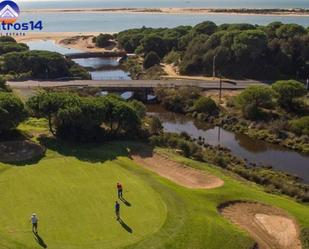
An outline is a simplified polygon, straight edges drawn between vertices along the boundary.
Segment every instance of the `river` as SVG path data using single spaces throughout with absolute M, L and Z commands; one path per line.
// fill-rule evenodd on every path
M 301 177 L 305 183 L 309 183 L 309 155 L 302 155 L 302 154 L 278 145 L 271 144 L 263 141 L 252 139 L 248 136 L 231 132 L 219 127 L 214 127 L 208 126 L 203 122 L 193 122 L 193 120 L 183 115 L 169 112 L 155 105 L 156 106 L 148 106 L 149 114 L 155 115 L 160 118 L 165 132 L 171 132 L 180 134 L 181 132 L 185 132 L 193 138 L 198 139 L 199 137 L 204 138 L 206 143 L 214 146 L 219 145 L 223 146 L 231 150 L 234 155 L 246 160 L 250 163 L 253 163 L 258 165 L 271 166 L 275 169 L 287 172 L 294 175 Z
M 131 80 L 129 73 L 123 70 L 120 66 L 117 60 L 119 58 L 84 58 L 80 59 L 73 59 L 76 63 L 84 67 L 89 68 L 89 73 L 91 74 L 92 80 Z M 84 52 L 77 49 L 68 48 L 58 45 L 54 41 L 50 40 L 36 40 L 27 42 L 27 44 L 31 50 L 46 50 L 61 53 L 59 54 L 77 53 Z

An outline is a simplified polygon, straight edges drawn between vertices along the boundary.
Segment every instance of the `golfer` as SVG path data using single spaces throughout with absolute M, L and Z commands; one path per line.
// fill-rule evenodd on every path
M 121 183 L 118 182 L 117 184 L 118 198 L 122 198 L 123 194 L 123 188 L 121 184 Z
M 32 231 L 37 234 L 38 232 L 38 220 L 39 220 L 36 214 L 34 213 L 33 213 L 30 219 L 30 221 L 32 224 Z
M 115 203 L 115 211 L 117 219 L 118 220 L 120 220 L 120 205 L 117 200 Z

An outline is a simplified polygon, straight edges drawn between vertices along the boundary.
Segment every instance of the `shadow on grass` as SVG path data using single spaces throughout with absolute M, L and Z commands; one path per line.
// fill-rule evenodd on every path
M 8 141 L 0 142 L 0 162 L 13 166 L 24 166 L 36 164 L 42 159 L 45 155 L 46 148 L 40 145 L 29 140 L 10 140 L 12 141 Z
M 152 146 L 144 144 L 136 144 L 138 143 L 131 145 L 130 150 L 130 155 L 134 155 L 139 156 L 142 158 L 148 158 L 153 156 L 154 152 L 154 148 Z
M 60 155 L 74 157 L 82 161 L 90 162 L 92 163 L 103 162 L 117 159 L 119 157 L 129 157 L 131 152 L 136 150 L 138 148 L 142 148 L 148 151 L 147 147 L 143 143 L 131 141 L 115 140 L 111 142 L 101 143 L 78 143 L 68 142 L 52 137 L 40 137 L 39 141 L 43 146 L 52 151 L 59 153 Z M 146 153 L 149 154 L 149 152 Z
M 118 221 L 121 226 L 129 233 L 133 233 L 133 229 L 131 228 L 120 218 Z
M 129 202 L 123 197 L 118 198 L 127 206 L 130 207 L 132 206 L 130 202 Z
M 33 233 L 34 235 L 34 237 L 36 241 L 41 247 L 46 248 L 47 248 L 47 245 L 44 241 L 39 235 L 38 233 Z

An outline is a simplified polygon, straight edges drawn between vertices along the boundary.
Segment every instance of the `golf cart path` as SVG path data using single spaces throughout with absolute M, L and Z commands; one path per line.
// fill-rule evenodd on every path
M 173 161 L 166 157 L 157 153 L 154 153 L 150 155 L 142 155 L 138 153 L 133 153 L 135 154 L 131 154 L 131 158 L 140 165 L 180 185 L 188 188 L 195 189 L 211 189 L 219 187 L 225 183 L 221 179 L 204 171 L 198 170 L 184 165 L 177 162 Z
M 277 208 L 259 203 L 247 202 L 233 202 L 220 209 L 221 214 L 226 218 L 247 231 L 257 243 L 259 249 L 301 249 L 301 243 L 299 239 L 299 229 L 296 221 L 283 211 Z

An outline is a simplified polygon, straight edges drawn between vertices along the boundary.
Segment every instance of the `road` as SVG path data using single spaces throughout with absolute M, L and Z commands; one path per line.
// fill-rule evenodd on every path
M 169 87 L 192 86 L 201 88 L 206 89 L 219 89 L 219 81 L 205 80 L 103 80 L 99 81 L 89 80 L 58 81 L 35 81 L 31 80 L 29 81 L 9 81 L 8 84 L 11 88 L 27 88 L 60 87 L 91 87 L 114 88 L 120 88 L 131 89 L 140 88 L 144 89 L 148 88 L 165 87 Z M 222 82 L 222 89 L 232 89 L 230 90 L 244 89 L 251 85 L 263 85 L 264 83 L 256 81 L 248 80 L 238 80 L 236 85 L 226 83 Z

